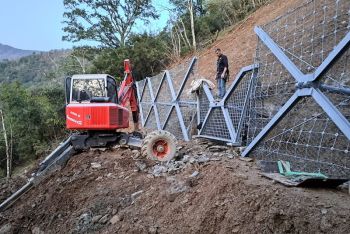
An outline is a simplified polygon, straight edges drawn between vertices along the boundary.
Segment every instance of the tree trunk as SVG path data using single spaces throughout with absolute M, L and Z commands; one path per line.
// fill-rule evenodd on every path
M 120 46 L 123 47 L 125 46 L 125 42 L 126 38 L 124 34 L 125 33 L 121 33 L 120 38 Z
M 186 28 L 182 19 L 180 17 L 180 21 L 182 25 L 184 33 L 185 38 L 187 43 L 190 48 L 191 46 L 191 45 L 186 32 Z
M 4 119 L 3 112 L 4 111 L 0 110 L 0 113 L 2 125 L 4 137 L 5 144 L 6 150 L 5 148 L 6 153 L 7 163 L 7 172 L 6 177 L 9 178 L 10 178 L 12 173 L 11 162 L 12 161 L 11 158 L 9 150 L 9 148 L 7 136 L 5 125 Z
M 195 35 L 194 20 L 193 4 L 193 0 L 188 0 L 188 7 L 190 15 L 191 25 L 192 41 L 192 45 L 195 52 L 196 50 L 196 39 Z

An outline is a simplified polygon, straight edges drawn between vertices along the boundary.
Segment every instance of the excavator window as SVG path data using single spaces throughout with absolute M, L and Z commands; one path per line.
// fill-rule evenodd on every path
M 97 79 L 73 79 L 72 90 L 72 96 L 71 101 L 74 102 L 90 102 L 92 98 L 97 98 L 106 97 L 106 94 L 105 79 L 99 78 Z
M 118 102 L 118 97 L 117 92 L 118 94 L 117 87 L 118 89 L 116 82 L 114 78 L 108 76 L 107 79 L 107 96 L 108 96 L 110 101 L 117 104 Z

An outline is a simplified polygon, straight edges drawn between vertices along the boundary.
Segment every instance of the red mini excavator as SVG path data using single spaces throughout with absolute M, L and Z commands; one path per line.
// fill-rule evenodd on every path
M 116 145 L 127 145 L 141 149 L 141 154 L 155 160 L 162 161 L 166 161 L 170 160 L 175 156 L 176 150 L 176 138 L 170 133 L 162 130 L 158 130 L 150 133 L 143 140 L 141 134 L 137 132 L 139 123 L 139 110 L 136 93 L 136 86 L 132 74 L 129 60 L 124 60 L 125 76 L 118 92 L 118 87 L 115 80 L 112 76 L 105 74 L 90 74 L 76 75 L 66 78 L 65 82 L 66 100 L 66 123 L 67 129 L 74 130 L 74 133 L 41 162 L 39 170 L 29 179 L 28 183 L 1 204 L 0 205 L 0 211 L 5 210 L 22 195 L 40 182 L 49 172 L 58 167 L 63 167 L 71 156 L 81 151 L 94 147 L 110 147 Z M 134 127 L 135 132 L 130 134 L 120 130 L 129 128 L 129 114 L 128 103 L 131 110 Z
M 66 89 L 66 124 L 68 129 L 83 131 L 72 136 L 70 142 L 75 150 L 83 150 L 92 147 L 106 147 L 117 144 L 128 145 L 141 148 L 143 154 L 153 159 L 161 161 L 168 161 L 174 157 L 176 150 L 175 136 L 165 131 L 156 131 L 150 134 L 143 140 L 138 132 L 139 110 L 136 93 L 136 86 L 132 74 L 129 60 L 124 60 L 125 76 L 121 85 L 119 91 L 115 80 L 111 75 L 102 74 L 74 75 L 66 79 L 65 85 Z M 128 103 L 130 106 L 135 131 L 133 134 L 123 133 L 115 130 L 129 128 L 129 111 L 127 107 Z

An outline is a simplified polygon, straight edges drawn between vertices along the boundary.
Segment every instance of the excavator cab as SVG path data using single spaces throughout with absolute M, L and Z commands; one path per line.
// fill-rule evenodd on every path
M 129 113 L 128 109 L 118 104 L 118 91 L 116 82 L 113 76 L 105 74 L 83 74 L 81 75 L 74 75 L 71 77 L 66 78 L 65 82 L 66 98 L 66 125 L 68 129 L 73 130 L 114 130 L 122 128 L 129 128 Z

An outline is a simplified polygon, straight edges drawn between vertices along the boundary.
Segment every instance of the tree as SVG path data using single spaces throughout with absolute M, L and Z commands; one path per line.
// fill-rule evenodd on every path
M 142 20 L 148 24 L 149 20 L 158 18 L 154 8 L 151 4 L 151 0 L 64 0 L 64 4 L 66 11 L 63 15 L 65 19 L 64 22 L 66 25 L 63 29 L 68 35 L 63 36 L 63 40 L 71 41 L 75 42 L 83 40 L 90 40 L 98 42 L 103 46 L 116 48 L 125 45 L 126 40 L 137 20 Z
M 5 145 L 6 159 L 7 163 L 6 164 L 6 177 L 9 178 L 11 177 L 12 173 L 12 157 L 9 142 L 8 144 L 8 139 L 7 132 L 5 126 L 5 122 L 3 112 L 1 108 L 0 111 L 0 120 L 2 124 L 2 128 Z
M 182 16 L 186 14 L 186 10 L 189 14 L 190 20 L 190 27 L 192 39 L 192 46 L 193 50 L 196 50 L 197 45 L 196 41 L 195 28 L 195 21 L 194 17 L 196 12 L 195 13 L 195 9 L 197 9 L 197 5 L 195 4 L 193 0 L 185 0 L 187 1 L 179 0 L 170 0 L 170 1 L 176 8 L 177 13 L 181 16 L 179 18 L 181 19 Z M 184 26 L 183 22 L 182 25 Z M 201 1 L 200 2 L 202 5 Z

